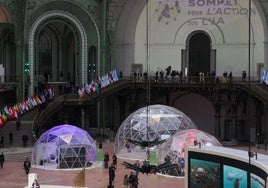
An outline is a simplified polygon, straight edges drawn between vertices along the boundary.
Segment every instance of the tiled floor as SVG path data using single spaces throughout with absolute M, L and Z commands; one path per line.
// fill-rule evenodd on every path
M 62 186 L 66 186 L 73 187 L 73 181 L 78 177 L 79 170 L 48 170 L 33 168 L 32 167 L 30 173 L 36 173 L 40 184 L 41 184 L 41 188 L 49 188 L 43 185 L 54 185 L 54 188 L 59 188 Z M 4 168 L 1 170 L 0 168 L 0 188 L 22 188 L 28 185 L 28 178 L 25 174 L 22 163 L 16 162 L 9 162 L 4 164 Z M 139 173 L 139 188 L 184 188 L 184 178 L 176 178 L 166 177 L 159 175 L 154 175 L 152 174 L 148 175 Z M 101 167 L 98 168 L 86 169 L 85 173 L 86 181 L 85 179 L 86 184 L 85 186 L 89 188 L 107 188 L 109 176 L 108 173 L 108 169 L 104 169 Z M 131 170 L 127 169 L 121 165 L 122 160 L 119 159 L 118 164 L 116 171 L 114 186 L 116 188 L 123 188 L 123 177 L 125 174 L 129 174 Z M 108 151 L 112 156 L 113 150 L 113 143 L 104 143 L 103 146 L 104 151 Z M 268 154 L 268 152 L 262 149 L 257 150 L 258 153 Z M 248 149 L 242 146 L 235 148 L 242 149 Z
M 46 188 L 42 185 L 57 185 L 53 187 L 55 188 L 61 186 L 68 186 L 72 187 L 74 181 L 78 175 L 79 170 L 48 170 L 33 168 L 31 168 L 30 173 L 37 173 L 38 180 L 40 184 L 41 184 L 41 188 Z M 28 185 L 28 178 L 25 174 L 22 163 L 14 162 L 9 162 L 4 164 L 4 168 L 0 172 L 0 188 L 22 188 Z M 142 188 L 177 188 L 184 187 L 184 178 L 174 178 L 151 174 L 149 175 L 139 173 L 139 187 Z M 107 188 L 109 181 L 109 175 L 108 170 L 101 167 L 98 168 L 86 169 L 85 173 L 86 181 L 85 179 L 86 184 L 85 186 L 89 188 Z M 127 169 L 121 164 L 122 160 L 118 158 L 118 165 L 116 171 L 114 186 L 116 188 L 123 188 L 123 177 L 125 174 L 129 174 L 131 170 Z M 108 151 L 112 157 L 113 152 L 113 143 L 104 143 L 103 146 L 104 151 Z

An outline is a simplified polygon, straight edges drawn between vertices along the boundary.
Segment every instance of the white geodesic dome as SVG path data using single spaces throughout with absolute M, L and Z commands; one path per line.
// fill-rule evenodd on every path
M 96 161 L 96 145 L 92 137 L 84 130 L 75 126 L 66 124 L 62 125 L 56 126 L 50 129 L 41 135 L 41 136 L 36 142 L 33 149 L 32 154 L 32 160 L 34 164 L 40 165 L 57 164 L 57 168 L 78 168 L 87 167 Z
M 166 142 L 162 144 L 158 147 L 157 162 L 158 164 L 162 164 L 164 162 L 168 159 L 169 159 L 171 163 L 175 163 L 179 164 L 181 159 L 184 158 L 184 152 L 186 147 L 194 146 L 196 143 L 196 147 L 209 146 L 222 146 L 222 145 L 214 136 L 209 134 L 209 133 L 199 130 L 195 129 L 189 129 L 185 130 L 179 131 L 171 137 Z M 173 173 L 168 175 L 178 175 L 172 171 L 172 172 Z M 162 172 L 165 173 L 169 173 L 169 171 Z
M 192 120 L 188 117 L 182 112 L 172 107 L 167 106 L 163 105 L 152 105 L 145 107 L 141 108 L 136 111 L 128 116 L 123 122 L 117 132 L 115 140 L 115 151 L 119 157 L 123 157 L 135 159 L 144 159 L 146 154 L 145 153 L 145 149 L 133 144 L 129 142 L 129 140 L 141 142 L 142 141 L 156 141 L 166 140 L 172 135 L 181 130 L 191 129 L 196 127 Z

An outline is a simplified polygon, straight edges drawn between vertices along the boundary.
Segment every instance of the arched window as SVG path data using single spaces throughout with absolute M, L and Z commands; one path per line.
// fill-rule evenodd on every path
M 50 36 L 46 33 L 47 32 L 42 31 L 39 36 L 38 45 L 39 49 L 38 47 L 38 74 L 40 75 L 44 75 L 44 73 L 51 74 L 52 72 L 52 44 Z

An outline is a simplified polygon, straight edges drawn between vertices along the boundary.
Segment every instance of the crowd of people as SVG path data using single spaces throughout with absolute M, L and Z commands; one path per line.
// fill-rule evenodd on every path
M 115 178 L 115 173 L 117 166 L 117 158 L 116 153 L 113 154 L 112 159 L 111 165 L 109 167 L 110 157 L 110 156 L 108 152 L 105 152 L 103 157 L 104 169 L 108 169 L 109 173 L 109 181 L 108 188 L 112 188 Z M 139 172 L 137 170 L 136 172 L 132 171 L 131 171 L 129 175 L 127 173 L 123 178 L 123 186 L 126 188 L 137 188 L 138 186 L 138 176 Z M 99 142 L 99 149 L 102 149 L 102 142 Z M 136 161 L 135 165 L 139 167 L 140 166 L 139 161 Z
M 155 72 L 154 78 L 153 78 L 155 82 L 180 82 L 178 83 L 197 82 L 201 83 L 208 82 L 220 82 L 220 81 L 224 83 L 233 81 L 233 74 L 231 70 L 229 73 L 226 71 L 223 72 L 222 77 L 216 75 L 216 71 L 206 72 L 207 73 L 203 72 L 202 71 L 194 75 L 190 75 L 189 73 L 182 70 L 178 71 L 179 70 L 172 70 L 170 65 L 165 69 L 160 69 Z M 134 82 L 142 82 L 147 80 L 148 78 L 148 73 L 139 71 L 138 72 L 134 71 L 132 76 Z M 245 70 L 241 72 L 241 78 L 237 80 L 241 81 L 245 81 L 246 80 L 247 74 Z M 149 76 L 152 77 L 152 75 Z
M 23 134 L 21 138 L 22 142 L 22 146 L 25 147 L 27 147 L 27 144 L 29 139 L 28 135 L 24 134 Z M 9 142 L 9 146 L 12 146 L 13 145 L 13 141 L 14 135 L 12 131 L 10 131 L 8 135 Z M 4 148 L 5 146 L 5 138 L 3 134 L 0 139 L 0 148 Z

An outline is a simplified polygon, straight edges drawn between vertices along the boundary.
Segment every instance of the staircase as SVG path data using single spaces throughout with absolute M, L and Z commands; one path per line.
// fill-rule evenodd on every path
M 32 147 L 29 147 L 25 148 L 5 148 L 0 150 L 3 151 L 5 158 L 5 162 L 21 162 L 25 161 L 26 158 L 29 158 L 31 160 L 32 151 Z
M 39 110 L 35 109 L 20 117 L 21 125 L 18 131 L 16 125 L 16 121 L 8 121 L 0 130 L 0 136 L 4 136 L 4 148 L 0 148 L 0 152 L 3 152 L 5 156 L 5 162 L 24 161 L 27 157 L 31 160 L 31 154 L 32 148 L 34 144 L 34 139 L 32 135 L 32 121 L 37 114 L 38 114 L 38 111 Z M 27 143 L 27 147 L 23 147 L 22 139 L 22 135 L 28 135 L 29 139 Z M 11 146 L 9 139 L 9 133 L 12 132 L 13 134 L 13 143 Z

